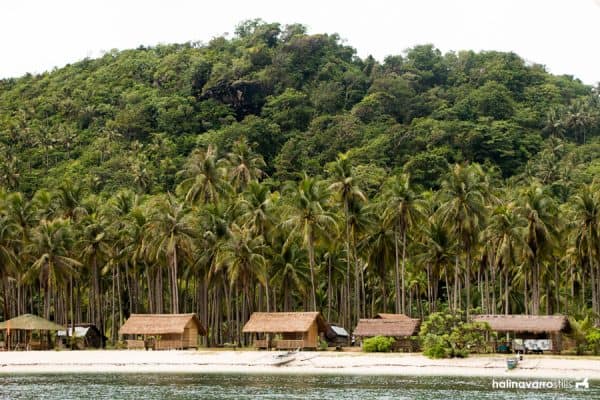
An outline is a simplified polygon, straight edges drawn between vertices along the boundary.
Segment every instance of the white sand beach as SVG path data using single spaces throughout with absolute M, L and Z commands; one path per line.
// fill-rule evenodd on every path
M 506 368 L 506 356 L 499 355 L 472 356 L 465 359 L 454 359 L 432 360 L 420 354 L 372 354 L 353 352 L 300 352 L 294 361 L 282 366 L 268 366 L 274 352 L 256 351 L 213 351 L 209 350 L 191 351 L 93 350 L 83 351 L 44 351 L 0 352 L 0 374 L 27 373 L 82 373 L 105 372 L 120 373 L 149 372 L 184 373 L 255 373 L 330 374 L 467 376 L 574 378 L 587 377 L 591 379 L 600 379 L 600 357 L 578 357 L 543 355 L 526 355 L 517 368 L 508 372 Z

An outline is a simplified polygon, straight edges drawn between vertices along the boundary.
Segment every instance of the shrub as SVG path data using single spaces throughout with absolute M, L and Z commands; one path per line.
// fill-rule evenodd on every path
M 594 355 L 598 355 L 600 352 L 600 329 L 596 328 L 591 328 L 589 332 L 588 332 L 586 336 L 586 340 Z
M 465 323 L 461 318 L 459 314 L 452 314 L 439 312 L 431 314 L 421 327 L 420 333 L 424 354 L 431 358 L 450 358 L 455 357 L 462 358 L 467 357 L 469 353 L 480 351 L 485 348 L 486 341 L 486 337 L 490 335 L 491 331 L 488 323 Z
M 395 342 L 394 338 L 381 336 L 376 336 L 376 337 L 365 339 L 363 342 L 363 350 L 366 352 L 390 352 L 393 344 Z

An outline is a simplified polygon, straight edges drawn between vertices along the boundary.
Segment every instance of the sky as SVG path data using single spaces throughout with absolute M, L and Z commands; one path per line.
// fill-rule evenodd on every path
M 0 0 L 0 78 L 20 76 L 28 72 L 38 73 L 89 57 L 100 57 L 105 51 L 166 43 L 194 41 L 208 42 L 212 38 L 226 33 L 231 36 L 240 21 L 257 18 L 282 24 L 301 23 L 307 26 L 309 33 L 338 33 L 345 43 L 355 48 L 361 58 L 371 54 L 379 60 L 390 54 L 402 54 L 404 50 L 419 44 L 431 43 L 444 52 L 464 50 L 488 50 L 513 51 L 529 62 L 545 65 L 551 73 L 572 75 L 588 84 L 597 84 L 600 80 L 600 0 L 345 0 L 304 0 L 296 1 L 274 0 L 167 0 Z

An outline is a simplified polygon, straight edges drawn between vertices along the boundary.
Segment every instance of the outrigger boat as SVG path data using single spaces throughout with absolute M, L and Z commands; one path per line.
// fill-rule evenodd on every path
M 287 352 L 279 353 L 267 356 L 268 357 L 262 357 L 250 365 L 278 366 L 281 366 L 289 363 L 295 360 L 297 356 L 298 351 L 289 351 Z

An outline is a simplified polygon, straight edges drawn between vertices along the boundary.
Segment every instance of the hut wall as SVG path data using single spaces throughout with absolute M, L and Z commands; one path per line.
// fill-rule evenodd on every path
M 192 319 L 190 319 L 186 326 L 184 330 L 182 341 L 182 347 L 187 348 L 197 347 L 198 343 L 198 329 L 196 325 Z
M 311 348 L 317 348 L 319 343 L 319 334 L 318 330 L 317 321 L 315 320 L 310 326 L 308 330 L 309 331 L 304 332 L 303 337 L 304 343 L 304 347 Z

